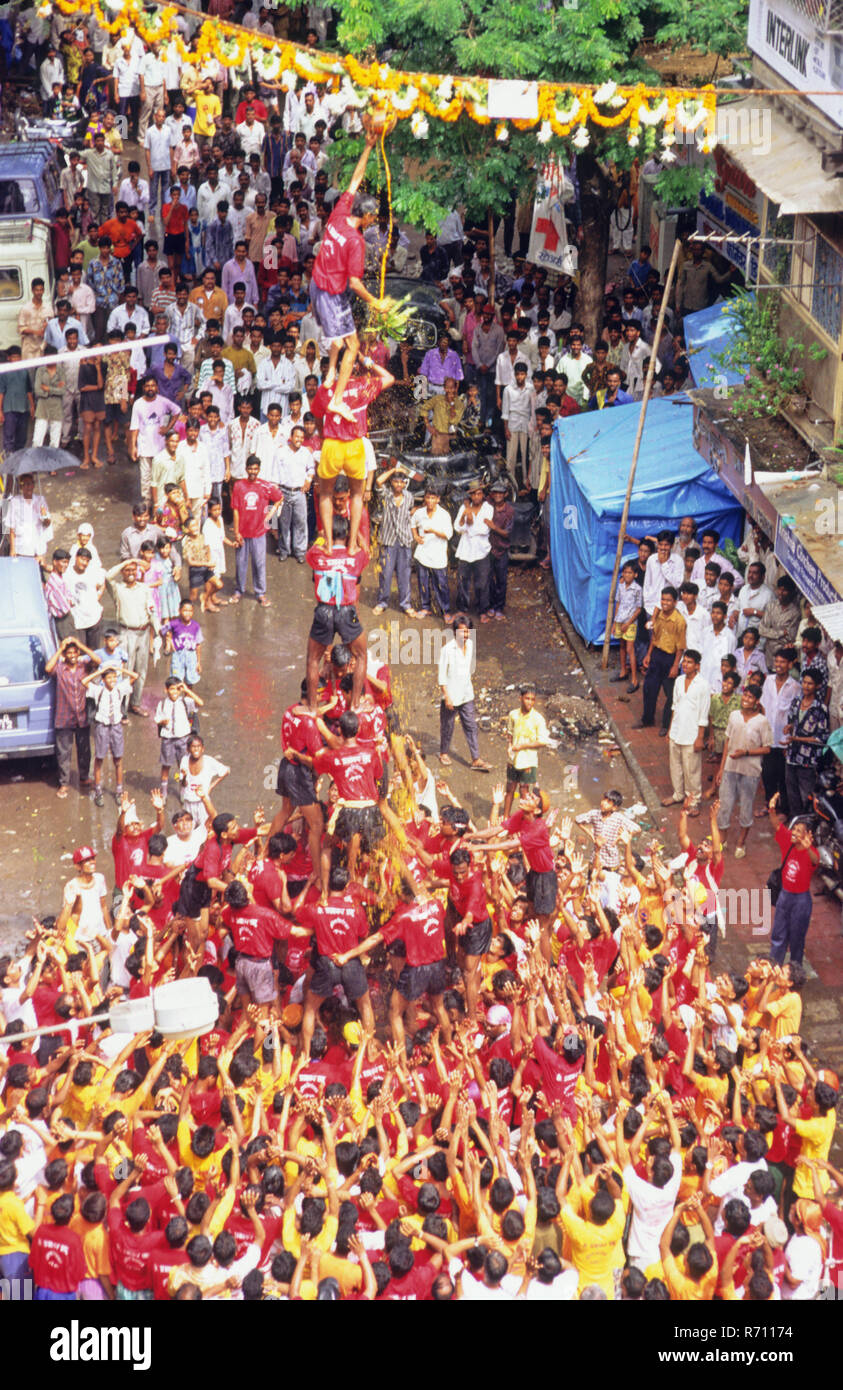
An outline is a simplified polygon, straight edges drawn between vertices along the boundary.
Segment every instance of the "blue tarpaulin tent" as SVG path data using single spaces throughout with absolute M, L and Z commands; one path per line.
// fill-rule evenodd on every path
M 720 385 L 734 386 L 743 382 L 743 374 L 725 367 L 714 361 L 715 356 L 726 348 L 735 331 L 732 315 L 734 300 L 723 300 L 709 308 L 684 316 L 683 329 L 694 381 L 699 388 L 714 388 Z
M 619 527 L 641 405 L 637 404 L 576 415 L 557 422 L 552 441 L 550 537 L 552 566 L 558 595 L 578 632 L 590 643 L 602 642 Z M 742 535 L 742 509 L 692 444 L 692 406 L 686 397 L 651 400 L 644 429 L 628 519 L 628 532 L 639 537 L 667 527 L 676 530 L 682 516 L 693 515 L 701 529 L 711 525 L 738 544 Z M 624 553 L 635 554 L 634 546 Z

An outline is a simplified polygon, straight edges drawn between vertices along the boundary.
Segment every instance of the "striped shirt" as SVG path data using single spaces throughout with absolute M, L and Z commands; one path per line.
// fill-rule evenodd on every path
M 49 576 L 44 585 L 45 593 L 48 609 L 52 617 L 57 619 L 66 616 L 70 611 L 73 605 L 73 598 L 63 575 L 53 571 Z
M 398 499 L 389 489 L 384 498 L 382 515 L 379 525 L 379 538 L 381 545 L 386 546 L 397 544 L 408 547 L 414 545 L 410 516 L 414 503 L 406 488 Z
M 56 681 L 56 701 L 54 723 L 55 729 L 78 728 L 88 727 L 86 708 L 86 689 L 82 681 L 88 670 L 89 661 L 79 659 L 72 668 L 62 656 L 55 667 Z

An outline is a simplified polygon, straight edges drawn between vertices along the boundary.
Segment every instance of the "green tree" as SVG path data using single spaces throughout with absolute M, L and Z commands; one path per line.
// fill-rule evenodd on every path
M 551 0 L 543 5 L 532 0 L 382 0 L 337 0 L 339 47 L 368 62 L 375 57 L 397 69 L 455 75 L 596 83 L 610 82 L 659 84 L 659 77 L 635 56 L 647 25 L 652 30 L 654 5 L 643 0 Z M 531 197 L 537 166 L 547 155 L 556 154 L 567 162 L 576 154 L 582 213 L 579 314 L 592 336 L 601 319 L 613 188 L 610 166 L 623 170 L 656 147 L 656 131 L 642 126 L 637 150 L 628 146 L 626 129 L 615 132 L 590 125 L 591 145 L 577 153 L 570 140 L 553 137 L 545 144 L 537 144 L 536 129 L 520 133 L 511 125 L 506 143 L 496 140 L 494 124 L 480 126 L 465 115 L 453 124 L 431 118 L 427 139 L 416 139 L 407 120 L 401 120 L 388 142 L 393 181 L 393 207 L 398 217 L 434 229 L 448 210 L 464 205 L 469 223 L 485 225 L 487 214 L 506 215 L 516 196 Z M 722 0 L 699 0 L 704 12 Z M 671 10 L 664 22 L 676 22 Z M 344 155 L 350 163 L 356 149 Z

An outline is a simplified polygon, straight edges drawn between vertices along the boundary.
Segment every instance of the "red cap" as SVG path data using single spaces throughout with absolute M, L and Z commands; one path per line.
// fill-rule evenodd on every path
M 73 853 L 73 864 L 79 865 L 88 860 L 96 858 L 96 851 L 90 846 L 85 845 L 76 849 Z

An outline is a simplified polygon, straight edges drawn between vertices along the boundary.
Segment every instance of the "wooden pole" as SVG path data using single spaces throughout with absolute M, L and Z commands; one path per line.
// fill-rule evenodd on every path
M 494 308 L 495 300 L 495 245 L 494 224 L 492 211 L 488 209 L 487 216 L 487 230 L 489 246 L 490 269 L 489 292 L 489 302 Z
M 658 347 L 662 333 L 665 315 L 681 248 L 681 239 L 677 236 L 674 246 L 654 336 L 630 467 L 619 531 L 617 548 L 610 588 L 601 665 L 604 670 L 608 668 L 612 621 L 617 583 L 625 540 L 629 511 L 646 415 L 655 373 Z

